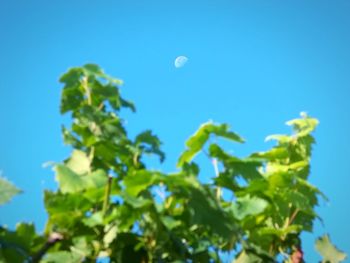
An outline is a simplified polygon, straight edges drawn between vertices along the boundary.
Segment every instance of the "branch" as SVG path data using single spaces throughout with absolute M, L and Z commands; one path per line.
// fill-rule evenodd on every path
M 288 226 L 291 225 L 297 215 L 299 211 L 299 210 L 297 207 L 296 209 L 291 216 L 288 222 Z
M 37 253 L 32 256 L 32 263 L 39 263 L 42 258 L 50 248 L 60 241 L 63 240 L 63 236 L 60 233 L 54 232 L 52 233 L 51 233 L 47 241 L 44 245 Z

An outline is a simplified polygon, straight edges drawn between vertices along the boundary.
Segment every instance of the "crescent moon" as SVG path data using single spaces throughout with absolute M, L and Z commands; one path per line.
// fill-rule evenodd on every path
M 180 68 L 184 66 L 187 63 L 188 59 L 186 56 L 179 56 L 175 59 L 174 64 L 176 68 Z

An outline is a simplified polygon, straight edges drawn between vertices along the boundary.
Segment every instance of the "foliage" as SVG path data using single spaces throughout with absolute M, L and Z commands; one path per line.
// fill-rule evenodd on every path
M 12 197 L 21 192 L 21 191 L 10 182 L 4 178 L 0 176 L 0 190 L 1 188 L 0 197 L 0 205 L 1 205 L 10 201 Z
M 71 113 L 72 126 L 62 128 L 64 142 L 73 148 L 71 156 L 62 162 L 53 165 L 58 186 L 57 191 L 44 191 L 44 201 L 48 219 L 43 235 L 36 235 L 33 224 L 19 224 L 14 232 L 4 228 L 0 228 L 0 262 L 95 262 L 100 258 L 109 258 L 110 262 L 222 262 L 224 253 L 234 251 L 236 263 L 247 262 L 273 262 L 282 257 L 284 262 L 302 262 L 300 234 L 304 231 L 312 232 L 314 221 L 320 217 L 314 212 L 320 198 L 326 198 L 319 189 L 308 182 L 312 146 L 315 141 L 311 134 L 318 124 L 317 120 L 304 114 L 299 118 L 286 123 L 293 128 L 293 135 L 272 135 L 266 139 L 275 140 L 276 145 L 267 151 L 254 153 L 244 158 L 232 155 L 217 143 L 211 142 L 210 137 L 223 138 L 236 143 L 245 142 L 240 136 L 230 130 L 228 124 L 204 123 L 186 143 L 186 148 L 179 158 L 177 171 L 169 174 L 147 169 L 145 157 L 149 155 L 157 155 L 162 162 L 165 158 L 159 138 L 149 130 L 140 133 L 134 139 L 128 136 L 120 111 L 125 108 L 135 111 L 135 106 L 121 96 L 119 89 L 122 82 L 107 75 L 96 65 L 88 64 L 82 67 L 72 68 L 59 79 L 64 84 L 60 109 L 62 114 Z M 345 259 L 345 255 L 334 248 L 327 236 L 316 242 L 317 249 L 324 258 L 324 262 L 339 262 Z M 216 172 L 210 184 L 204 184 L 199 179 L 200 167 L 192 160 L 203 151 L 214 166 Z M 18 190 L 1 178 L 1 202 L 7 201 Z
M 346 259 L 346 254 L 340 251 L 331 243 L 328 235 L 323 235 L 325 236 L 321 237 L 316 241 L 315 246 L 316 248 L 322 256 L 323 258 L 323 263 L 329 262 L 333 262 L 337 263 L 342 261 Z

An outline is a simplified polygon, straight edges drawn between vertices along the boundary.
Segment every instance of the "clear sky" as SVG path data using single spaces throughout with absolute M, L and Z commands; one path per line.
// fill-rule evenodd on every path
M 133 115 L 127 113 L 128 125 L 131 134 L 150 128 L 162 138 L 167 159 L 163 166 L 155 164 L 155 168 L 172 171 L 186 140 L 200 124 L 211 119 L 218 122 L 227 122 L 247 140 L 246 144 L 233 149 L 243 154 L 269 148 L 264 139 L 268 134 L 289 132 L 289 128 L 284 125 L 285 121 L 299 116 L 299 111 L 306 111 L 321 121 L 315 134 L 317 142 L 312 162 L 311 182 L 319 187 L 331 199 L 329 204 L 323 203 L 318 210 L 324 221 L 324 226 L 317 222 L 315 235 L 305 234 L 304 241 L 307 262 L 316 262 L 318 257 L 313 248 L 313 238 L 329 231 L 332 241 L 350 255 L 350 226 L 348 222 L 350 193 L 349 165 L 350 161 L 350 2 L 346 0 L 333 1 L 319 0 L 253 0 L 247 1 L 221 0 L 133 1 L 129 0 L 111 1 L 66 0 L 52 1 L 0 0 L 0 171 L 25 192 L 14 198 L 11 203 L 0 208 L 0 223 L 13 227 L 18 220 L 34 221 L 41 231 L 46 219 L 42 199 L 42 189 L 55 189 L 52 170 L 42 168 L 42 163 L 50 160 L 61 161 L 69 156 L 70 149 L 63 146 L 59 125 L 69 119 L 58 114 L 61 85 L 57 78 L 70 67 L 92 62 L 99 64 L 108 73 L 124 80 L 123 95 L 136 103 L 138 111 Z M 184 54 L 190 59 L 183 68 L 174 68 L 174 58 Z

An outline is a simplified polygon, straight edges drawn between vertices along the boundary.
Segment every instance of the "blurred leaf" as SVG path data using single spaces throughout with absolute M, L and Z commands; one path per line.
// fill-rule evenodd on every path
M 6 179 L 2 177 L 0 177 L 0 205 L 1 205 L 10 201 L 12 197 L 19 193 L 21 193 L 21 190 L 20 190 Z
M 239 255 L 232 263 L 265 263 L 262 259 L 255 255 L 250 253 L 250 254 L 243 250 Z
M 286 148 L 284 147 L 275 147 L 270 150 L 265 152 L 260 152 L 252 154 L 251 157 L 255 157 L 267 159 L 271 161 L 278 159 L 288 158 L 289 154 Z
M 116 225 L 106 225 L 105 228 L 105 234 L 103 240 L 103 244 L 104 242 L 105 247 L 107 247 L 114 241 L 117 236 L 118 228 Z
M 65 251 L 56 251 L 58 252 L 53 252 L 47 253 L 41 262 L 44 263 L 60 263 L 65 262 L 74 263 L 78 263 L 82 262 L 83 256 L 80 255 L 76 253 Z
M 331 242 L 328 235 L 324 235 L 316 240 L 315 245 L 316 250 L 318 251 L 323 258 L 322 263 L 328 263 L 326 262 L 334 263 L 338 263 L 346 259 L 347 255 L 335 247 Z
M 103 215 L 102 211 L 97 211 L 99 212 L 94 213 L 89 217 L 82 219 L 82 222 L 86 225 L 90 227 L 94 227 L 98 225 L 103 225 Z
M 63 193 L 72 193 L 76 192 L 81 191 L 85 188 L 84 181 L 83 181 L 81 176 L 80 176 L 71 170 L 71 169 L 64 165 L 59 164 L 54 167 L 54 168 L 56 172 L 56 178 L 59 183 L 60 189 Z
M 77 220 L 81 220 L 81 217 L 85 216 L 85 213 L 91 209 L 92 203 L 88 200 L 82 195 L 78 193 L 68 194 L 56 193 L 49 191 L 45 191 L 44 199 L 45 207 L 49 215 L 49 221 L 53 223 L 62 227 L 67 228 L 72 227 Z
M 265 200 L 257 197 L 251 197 L 247 195 L 247 196 L 242 197 L 238 198 L 236 202 L 232 204 L 232 208 L 234 215 L 238 220 L 242 220 L 243 219 L 247 216 L 254 215 L 256 215 L 264 211 L 268 204 L 269 203 Z
M 121 196 L 124 198 L 125 202 L 129 204 L 134 208 L 142 208 L 150 206 L 153 203 L 152 200 L 143 198 L 144 197 L 136 197 L 129 195 L 125 193 Z
M 307 135 L 314 131 L 316 127 L 319 123 L 317 119 L 308 117 L 305 113 L 301 113 L 302 118 L 294 119 L 287 122 L 286 124 L 293 127 L 298 136 L 302 137 Z
M 105 79 L 111 83 L 115 84 L 116 85 L 122 85 L 123 83 L 123 81 L 112 77 L 104 73 L 104 71 L 96 64 L 85 64 L 83 67 L 83 68 L 88 76 L 92 76 L 104 78 Z
M 136 196 L 142 191 L 146 189 L 150 186 L 156 182 L 158 182 L 161 176 L 161 174 L 160 173 L 143 170 L 139 170 L 141 171 L 137 171 L 133 174 L 129 175 L 124 178 L 124 184 L 126 188 L 126 191 L 129 195 Z
M 209 227 L 212 231 L 220 236 L 227 238 L 231 238 L 235 234 L 236 225 L 234 221 L 220 208 L 215 199 L 210 192 L 194 188 L 190 188 L 191 194 L 186 208 L 192 210 L 192 224 L 195 225 L 195 224 L 202 225 Z
M 84 175 L 79 175 L 72 170 L 67 166 L 61 164 L 57 164 L 54 168 L 56 172 L 56 178 L 59 183 L 62 193 L 73 193 L 82 191 L 88 189 L 95 188 L 99 188 L 104 186 L 107 184 L 108 178 L 105 172 L 101 169 L 95 171 Z M 83 171 L 84 167 L 79 171 Z M 79 168 L 75 168 L 76 170 Z
M 161 217 L 161 220 L 166 227 L 167 229 L 171 230 L 176 227 L 181 225 L 182 224 L 181 221 L 177 220 L 176 220 L 173 218 L 169 216 L 165 216 Z
M 76 236 L 72 239 L 74 246 L 71 246 L 71 251 L 81 255 L 82 256 L 86 257 L 91 255 L 93 253 L 91 244 L 92 242 L 91 237 L 90 239 L 88 235 L 85 235 L 81 236 Z
M 25 223 L 20 223 L 16 225 L 16 231 L 10 231 L 4 228 L 0 227 L 0 259 L 3 258 L 4 262 L 19 263 L 25 262 L 26 259 L 27 261 L 32 253 L 31 249 L 34 249 L 38 243 L 41 247 L 44 243 L 44 240 L 36 235 L 34 225 Z
M 236 142 L 243 143 L 244 141 L 240 136 L 233 132 L 229 131 L 229 126 L 226 124 L 221 124 L 219 125 L 209 122 L 200 126 L 200 128 L 187 140 L 186 145 L 188 149 L 183 152 L 178 161 L 177 166 L 179 167 L 183 166 L 184 163 L 189 162 L 194 158 L 196 154 L 200 151 L 208 140 L 211 134 L 215 134 L 216 135 Z
M 78 150 L 74 150 L 71 157 L 68 161 L 66 165 L 69 168 L 74 172 L 78 174 L 82 174 L 86 173 L 90 171 L 90 161 L 88 157 L 85 152 Z
M 156 154 L 160 157 L 161 162 L 163 162 L 165 158 L 165 154 L 160 149 L 161 142 L 157 136 L 152 134 L 152 131 L 148 130 L 139 134 L 135 139 L 135 144 L 142 149 L 143 152 Z

